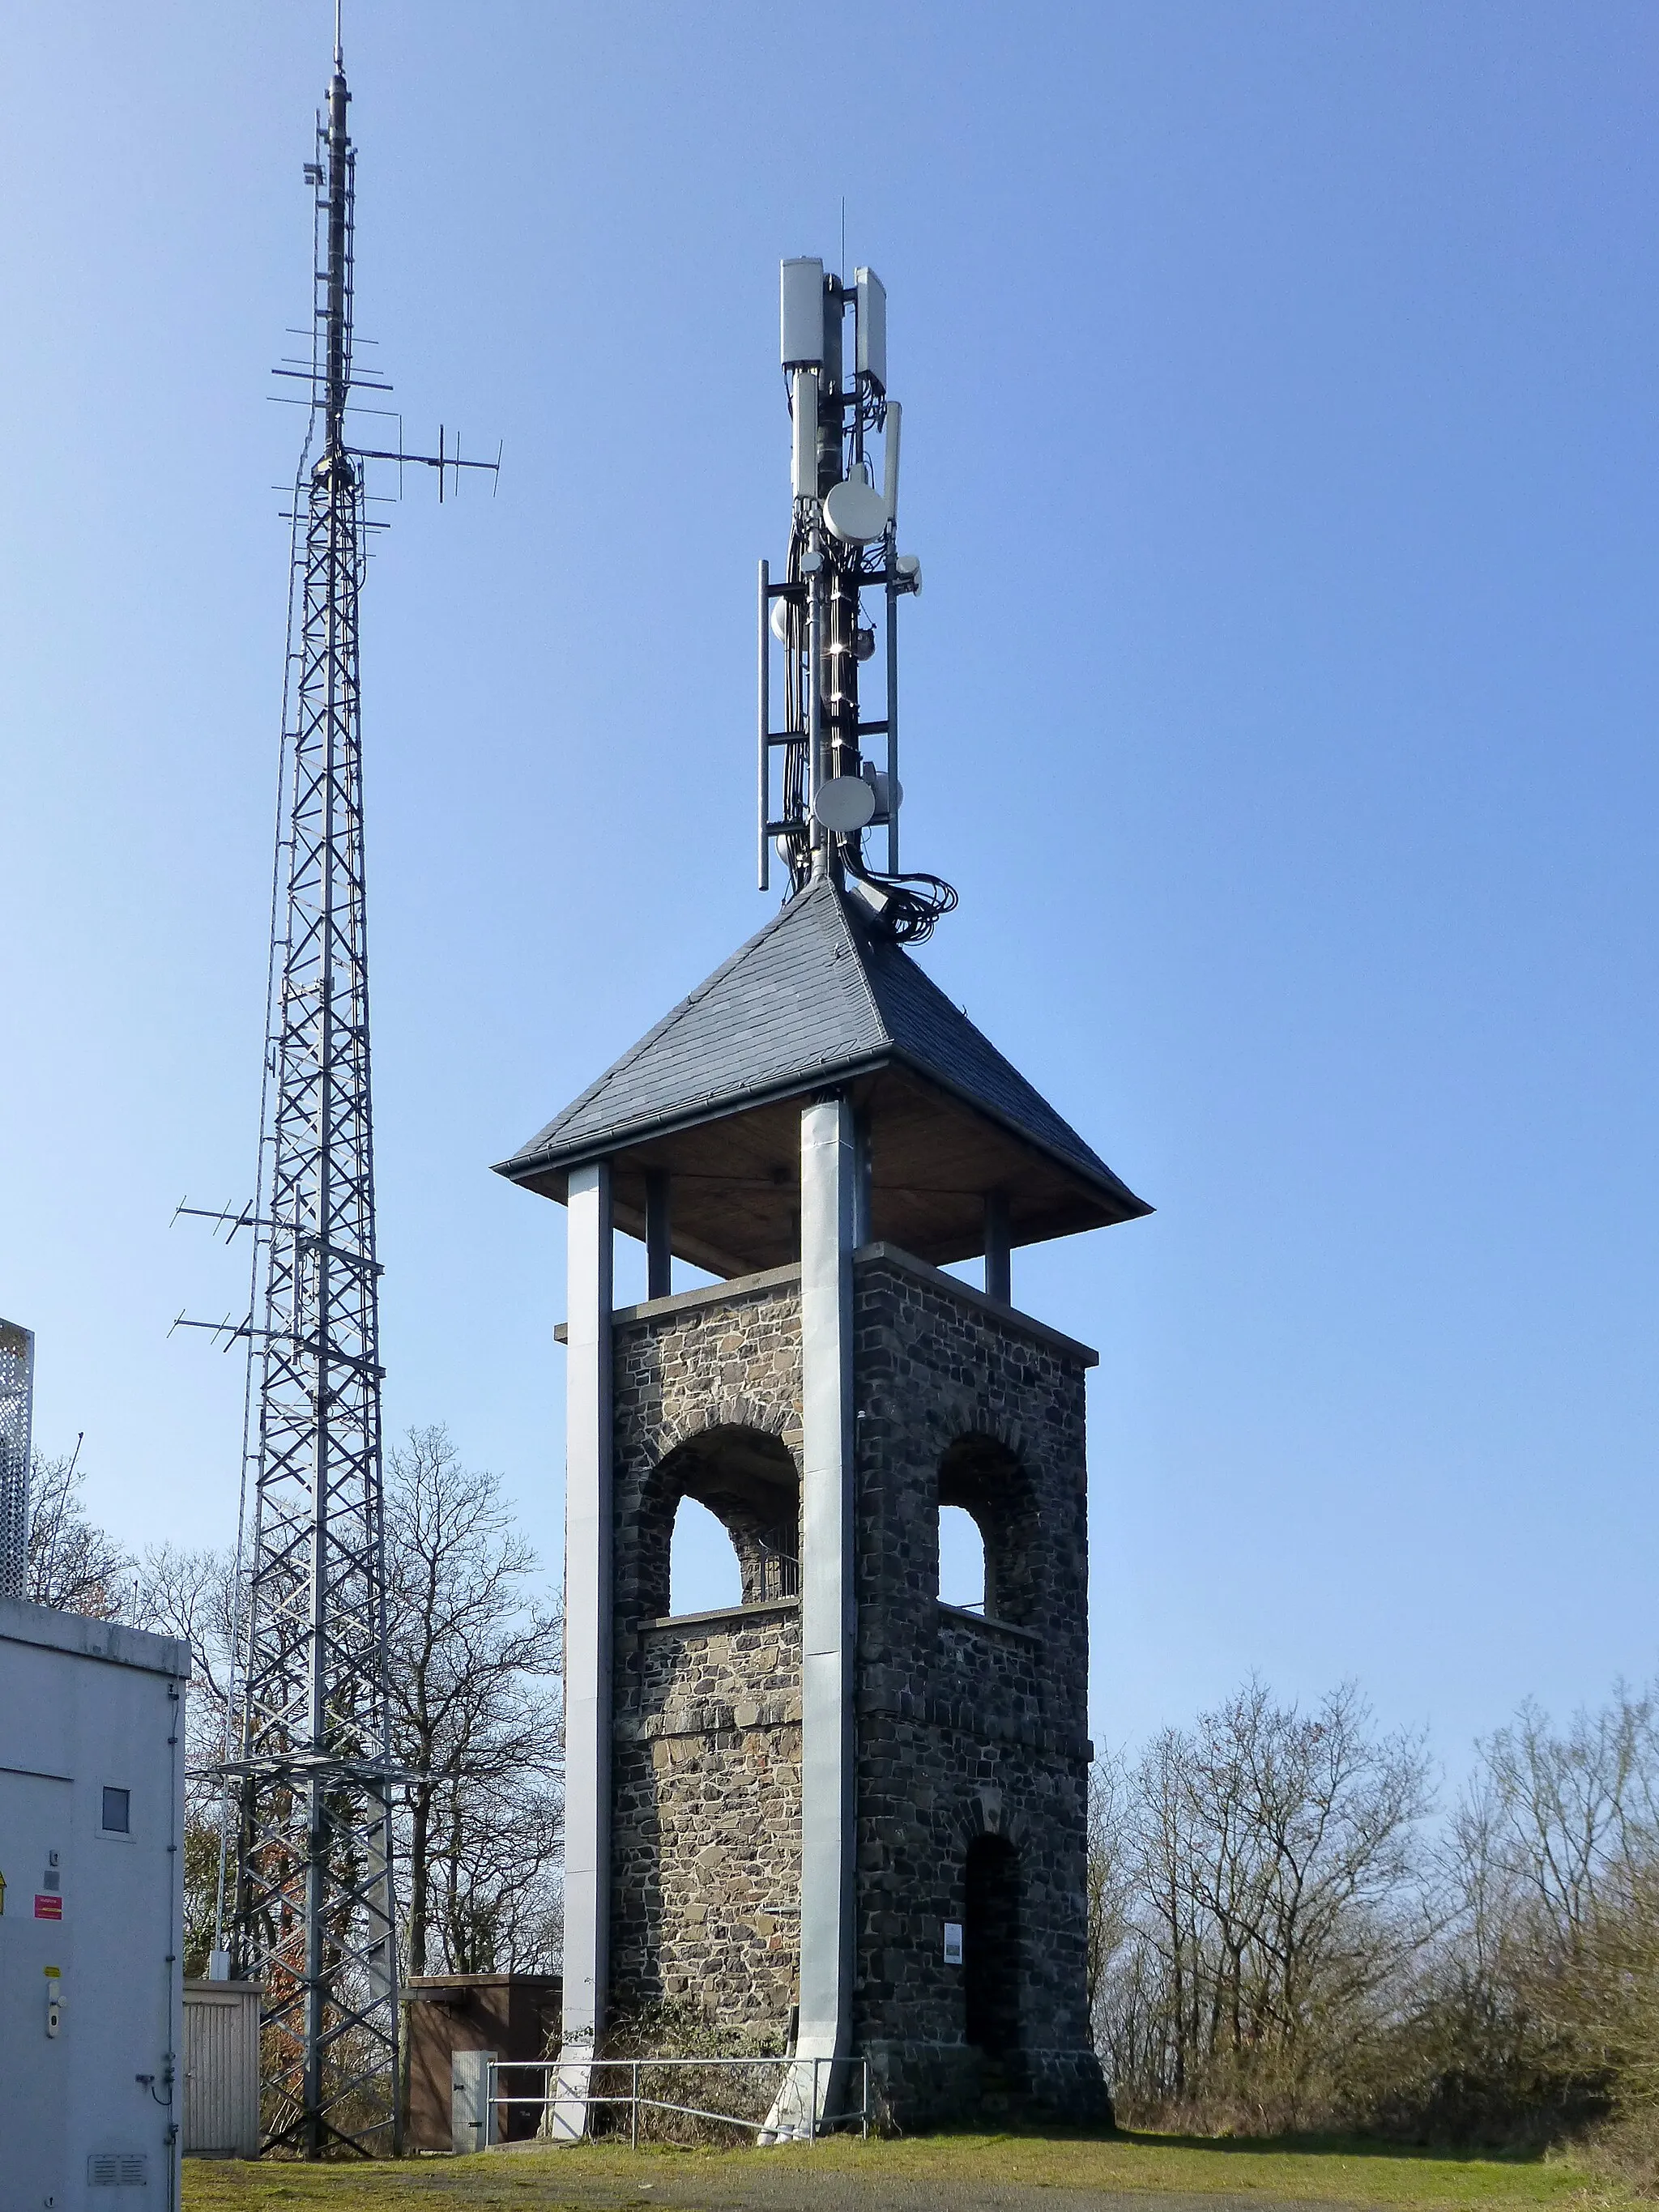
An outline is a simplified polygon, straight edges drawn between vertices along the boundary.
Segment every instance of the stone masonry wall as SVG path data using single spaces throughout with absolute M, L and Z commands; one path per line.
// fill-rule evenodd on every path
M 618 1717 L 613 1780 L 617 1921 L 613 1936 L 613 1990 L 622 2003 L 653 1999 L 709 2006 L 726 2026 L 782 2031 L 793 1996 L 799 1938 L 800 1729 L 799 1610 L 788 1599 L 647 1629 L 638 1636 L 641 1694 L 631 1714 Z
M 1021 1905 L 1019 2047 L 1006 2069 L 1009 2086 L 1080 2120 L 1105 2107 L 1085 2008 L 1087 1620 L 1084 1352 L 918 1263 L 878 1245 L 855 1261 L 854 1346 L 858 1731 L 854 2047 L 870 2057 L 892 2116 L 911 2127 L 972 2112 L 982 2088 L 979 2056 L 965 2043 L 964 1970 L 943 1962 L 943 1923 L 964 1918 L 967 1852 L 976 1835 L 1004 1835 L 1018 1849 Z M 799 1620 L 793 1600 L 665 1621 L 677 1449 L 711 1429 L 759 1431 L 799 1460 L 799 1304 L 797 1271 L 782 1270 L 619 1316 L 616 1333 L 616 1723 L 613 1754 L 612 1996 L 619 2008 L 660 1996 L 700 2002 L 732 2030 L 782 2027 L 795 1995 L 799 1880 Z M 982 1519 L 997 1531 L 997 1605 L 1015 1617 L 984 1619 L 937 1601 L 940 1462 L 967 1452 Z
M 1087 1639 L 1087 1559 L 1085 1357 L 927 1268 L 876 1250 L 855 1266 L 859 1649 L 858 1954 L 855 2034 L 885 2081 L 896 2114 L 913 2126 L 971 2108 L 980 2090 L 978 2063 L 964 2044 L 964 1969 L 943 1962 L 943 1923 L 965 1917 L 965 1855 L 975 1835 L 1002 1834 L 1018 1847 L 1021 1897 L 1020 2051 L 1008 2064 L 1009 2086 L 1080 2118 L 1104 2109 L 1085 2003 Z M 1019 1594 L 1023 1621 L 1003 1625 L 937 1602 L 939 1462 L 966 1437 L 994 1466 L 1017 1498 L 1004 1537 L 1019 1548 L 997 1580 Z
M 611 2004 L 620 2011 L 657 2000 L 701 2004 L 735 2031 L 784 2030 L 795 1993 L 799 1931 L 800 1704 L 799 1607 L 793 1598 L 667 1621 L 668 1550 L 679 1492 L 664 1463 L 680 1447 L 714 1429 L 750 1430 L 778 1439 L 799 1466 L 800 1389 L 799 1272 L 783 1269 L 731 1291 L 669 1299 L 618 1320 L 615 1331 L 615 1570 L 617 1601 L 612 1796 Z

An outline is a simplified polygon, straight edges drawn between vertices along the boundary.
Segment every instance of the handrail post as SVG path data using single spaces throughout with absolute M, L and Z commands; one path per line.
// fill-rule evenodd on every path
M 636 2152 L 638 2148 L 639 2110 L 639 2062 L 636 2058 L 631 2062 L 631 2084 L 630 2112 L 631 2119 L 630 2148 Z

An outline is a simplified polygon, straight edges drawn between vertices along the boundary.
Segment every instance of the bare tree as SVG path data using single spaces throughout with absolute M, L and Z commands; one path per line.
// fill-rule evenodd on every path
M 395 1757 L 412 1778 L 403 1787 L 408 1891 L 406 1955 L 411 1974 L 430 1972 L 435 1954 L 447 1972 L 477 1972 L 550 1964 L 556 1944 L 559 1854 L 562 1835 L 562 1729 L 557 1690 L 561 1632 L 557 1612 L 532 1599 L 536 1555 L 517 1534 L 497 1476 L 465 1468 L 445 1428 L 414 1430 L 387 1457 L 386 1544 L 390 1589 Z
M 204 1973 L 218 1928 L 227 1817 L 234 1818 L 221 1765 L 227 1753 L 226 1729 L 231 1709 L 237 1614 L 234 1555 L 227 1551 L 164 1545 L 146 1548 L 132 1577 L 126 1616 L 137 1626 L 187 1641 L 192 1652 L 191 1674 L 185 1698 L 186 1799 L 184 1853 L 185 1972 Z
M 130 1596 L 132 1559 L 112 1538 L 88 1518 L 80 1494 L 85 1476 L 78 1469 L 79 1442 L 73 1455 L 51 1458 L 36 1452 L 31 1463 L 30 1517 L 27 1571 L 27 1595 L 33 1602 L 98 1618 L 112 1619 L 123 1613 Z
M 146 1548 L 131 1577 L 126 1616 L 137 1626 L 189 1642 L 192 1654 L 192 1754 L 197 1757 L 217 1757 L 232 1691 L 237 1609 L 233 1556 L 228 1552 L 210 1547 L 191 1550 L 169 1543 Z
M 1659 1713 L 1652 1692 L 1632 1692 L 1621 1685 L 1601 1710 L 1579 1712 L 1561 1729 L 1531 1700 L 1480 1747 L 1480 1765 L 1453 1812 L 1439 1858 L 1445 1927 L 1426 1964 L 1396 2059 L 1393 2100 L 1444 2135 L 1537 2142 L 1584 2125 L 1610 2109 L 1659 2106 Z
M 1559 1945 L 1570 1955 L 1580 1954 L 1610 1880 L 1651 1854 L 1659 1829 L 1659 1728 L 1651 1694 L 1634 1694 L 1620 1683 L 1610 1703 L 1595 1714 L 1579 1710 L 1563 1734 L 1556 1734 L 1540 1708 L 1532 1699 L 1523 1702 L 1514 1720 L 1480 1747 L 1498 1863 L 1516 1893 L 1535 1903 Z
M 1264 2124 L 1304 2118 L 1330 2104 L 1359 2053 L 1382 2033 L 1427 1933 L 1417 1829 L 1428 1808 L 1425 1759 L 1416 1738 L 1379 1735 L 1351 1686 L 1332 1692 L 1312 1713 L 1279 1704 L 1255 1680 L 1189 1730 L 1164 1730 L 1130 1774 L 1097 1784 L 1101 1820 L 1116 1836 L 1121 1887 L 1103 1889 L 1101 1962 L 1095 2014 L 1105 2055 L 1130 2107 L 1237 2105 Z
M 1097 1759 L 1090 1773 L 1088 1794 L 1088 1838 L 1085 1866 L 1085 1889 L 1087 1916 L 1086 1985 L 1089 2014 L 1092 2021 L 1105 1992 L 1109 1968 L 1129 1934 L 1135 1895 L 1128 1814 L 1128 1778 L 1121 1756 L 1109 1753 Z

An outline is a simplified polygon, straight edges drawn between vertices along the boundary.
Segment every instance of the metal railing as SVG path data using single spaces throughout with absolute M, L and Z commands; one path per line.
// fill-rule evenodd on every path
M 752 1601 L 763 1601 L 800 1595 L 799 1559 L 759 1538 L 756 1547 L 758 1555 L 758 1572 L 755 1577 L 756 1587 Z
M 556 2079 L 576 2072 L 570 2060 L 492 2061 L 488 2067 L 488 2098 L 496 2108 L 535 2106 L 545 2115 L 556 2105 L 628 2109 L 630 2148 L 639 2148 L 641 2112 L 659 2112 L 750 2130 L 758 2137 L 771 2133 L 771 2114 L 790 2079 L 812 2069 L 810 2104 L 802 2081 L 799 2101 L 803 2110 L 819 2116 L 813 2125 L 774 2138 L 815 2141 L 819 2135 L 857 2127 L 862 2138 L 868 2139 L 872 2117 L 868 2059 L 783 2057 L 641 2057 L 576 2061 L 587 2080 L 580 2094 Z M 662 2071 L 696 2072 L 714 2069 L 775 2069 L 777 2077 L 765 2117 L 714 2110 L 653 2094 L 655 2084 L 641 2087 L 641 2076 Z M 507 2094 L 498 2086 L 501 2075 L 538 2074 L 543 2077 L 541 2095 Z M 855 2086 L 858 2104 L 823 2116 L 825 2100 L 843 2082 L 849 2099 Z M 626 2077 L 626 2086 L 607 2092 L 598 2087 L 601 2077 Z

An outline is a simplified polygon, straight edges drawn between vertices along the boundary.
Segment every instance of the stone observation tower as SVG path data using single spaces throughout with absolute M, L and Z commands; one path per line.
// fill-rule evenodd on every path
M 793 501 L 787 573 L 760 572 L 760 878 L 778 859 L 790 878 L 782 911 L 499 1170 L 568 1212 L 567 1841 L 562 2130 L 582 2128 L 585 2055 L 602 2048 L 606 2023 L 656 2000 L 696 2003 L 735 2033 L 788 2033 L 800 2060 L 772 2117 L 776 2133 L 800 2133 L 832 2118 L 849 2057 L 864 2057 L 893 2118 L 910 2127 L 968 2113 L 989 2080 L 1075 2119 L 1105 2109 L 1085 2000 L 1087 1615 L 1085 1378 L 1094 1352 L 1012 1304 L 1011 1249 L 1129 1219 L 1150 1211 L 927 976 L 907 951 L 956 900 L 936 878 L 900 874 L 896 612 L 921 573 L 896 547 L 899 407 L 886 394 L 885 295 L 870 270 L 846 285 L 812 259 L 783 264 L 783 351 L 793 424 Z M 674 1615 L 668 1571 L 676 1509 L 689 1496 L 724 1522 L 741 1565 L 741 1603 Z M 939 1514 L 952 1505 L 978 1523 L 987 1559 L 983 1613 L 939 1601 Z M 611 1256 L 615 1227 L 646 1240 L 649 1297 L 615 1309 Z M 860 708 L 859 676 L 878 648 L 886 676 L 879 712 Z M 674 1257 L 720 1279 L 675 1293 Z M 941 1269 L 983 1255 L 982 1290 Z

